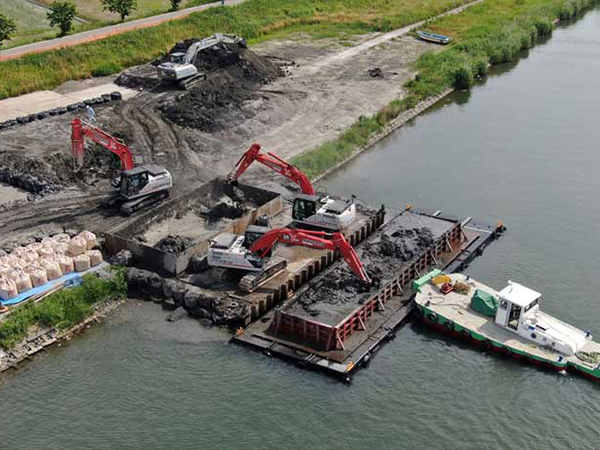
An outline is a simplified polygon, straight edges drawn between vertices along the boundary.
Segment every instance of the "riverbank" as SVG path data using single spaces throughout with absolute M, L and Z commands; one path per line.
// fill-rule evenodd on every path
M 3 352 L 0 356 L 0 372 L 12 367 L 43 348 L 59 340 L 64 339 L 86 327 L 116 307 L 128 291 L 124 276 L 124 269 L 112 268 L 101 276 L 93 275 L 85 275 L 80 286 L 62 289 L 37 302 L 23 304 L 0 316 L 0 347 Z
M 453 36 L 455 44 L 440 52 L 428 52 L 421 56 L 415 64 L 418 74 L 404 85 L 408 95 L 404 98 L 395 100 L 371 117 L 360 117 L 358 121 L 337 138 L 293 158 L 292 162 L 313 179 L 319 179 L 335 170 L 355 157 L 374 143 L 456 89 L 469 89 L 476 80 L 486 76 L 489 66 L 513 61 L 522 50 L 530 49 L 540 37 L 550 34 L 558 20 L 565 20 L 575 17 L 598 2 L 594 0 L 554 0 L 547 2 L 536 0 L 524 0 L 516 3 L 506 0 L 488 0 L 484 3 L 470 8 L 459 15 L 444 17 L 430 23 L 427 28 L 437 33 Z

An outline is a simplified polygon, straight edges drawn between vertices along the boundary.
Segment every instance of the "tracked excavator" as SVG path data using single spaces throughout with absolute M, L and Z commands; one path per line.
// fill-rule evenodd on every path
M 75 118 L 71 123 L 72 130 L 71 137 L 73 158 L 75 171 L 82 169 L 85 149 L 85 141 L 86 137 L 118 156 L 121 163 L 121 175 L 112 184 L 117 190 L 102 203 L 106 207 L 117 207 L 124 213 L 129 215 L 140 209 L 156 203 L 167 197 L 172 186 L 172 176 L 166 169 L 154 164 L 141 165 L 135 168 L 134 159 L 130 150 L 120 139 L 114 137 L 91 124 L 83 121 L 79 118 Z
M 186 52 L 175 52 L 168 55 L 168 60 L 157 66 L 158 77 L 164 84 L 177 84 L 179 89 L 186 90 L 203 80 L 206 79 L 206 73 L 199 72 L 194 63 L 199 53 L 200 52 L 221 43 L 237 44 L 246 49 L 247 44 L 245 39 L 235 35 L 216 33 L 189 46 Z
M 353 200 L 340 200 L 317 194 L 308 177 L 296 167 L 271 152 L 262 153 L 260 144 L 253 144 L 237 162 L 235 168 L 227 177 L 230 182 L 235 183 L 254 161 L 258 162 L 281 174 L 295 183 L 300 187 L 301 193 L 294 198 L 292 216 L 297 223 L 321 229 L 338 231 L 344 229 L 356 219 L 356 206 Z
M 367 286 L 371 284 L 371 280 L 357 254 L 354 249 L 340 232 L 329 233 L 322 231 L 301 230 L 286 228 L 270 230 L 263 228 L 264 234 L 256 239 L 256 235 L 259 227 L 250 227 L 244 237 L 226 233 L 221 234 L 211 243 L 207 257 L 208 266 L 241 270 L 250 272 L 241 279 L 238 285 L 241 291 L 252 292 L 281 272 L 287 267 L 287 260 L 277 256 L 270 256 L 275 246 L 279 243 L 303 246 L 317 249 L 332 250 L 338 250 L 356 276 L 364 282 Z M 247 242 L 254 239 L 252 245 Z

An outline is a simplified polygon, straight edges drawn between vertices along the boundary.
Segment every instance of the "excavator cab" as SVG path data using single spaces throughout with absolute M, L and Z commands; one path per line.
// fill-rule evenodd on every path
M 314 195 L 298 194 L 294 200 L 292 215 L 293 219 L 298 221 L 302 221 L 309 217 L 314 216 L 317 210 L 317 204 L 319 200 L 319 197 Z
M 186 63 L 185 58 L 185 53 L 181 52 L 174 52 L 168 56 L 169 62 L 171 62 L 177 64 L 184 64 Z
M 126 198 L 134 197 L 140 193 L 144 187 L 148 184 L 149 180 L 149 176 L 148 171 L 141 167 L 135 169 L 123 172 L 121 180 L 121 195 Z

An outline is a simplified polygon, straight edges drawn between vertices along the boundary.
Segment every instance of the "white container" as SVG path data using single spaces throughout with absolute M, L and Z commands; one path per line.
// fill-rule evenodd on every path
M 77 236 L 78 237 L 82 237 L 86 242 L 86 246 L 87 250 L 90 250 L 98 246 L 97 238 L 95 234 L 94 234 L 89 231 L 84 231 Z
M 86 254 L 82 254 L 82 255 L 75 256 L 73 259 L 74 263 L 74 267 L 77 272 L 82 272 L 86 270 L 90 269 L 91 265 L 90 257 Z
M 62 273 L 66 275 L 67 274 L 75 271 L 73 258 L 70 257 L 65 255 L 61 255 L 63 256 L 57 256 L 55 260 L 59 265 Z
M 41 260 L 41 266 L 46 272 L 48 280 L 53 280 L 59 278 L 63 275 L 62 271 L 61 271 L 59 263 L 54 260 L 49 259 Z
M 5 301 L 15 297 L 18 295 L 18 291 L 16 285 L 14 281 L 7 278 L 0 278 L 0 299 L 5 300 Z
M 82 236 L 77 236 L 70 241 L 68 251 L 68 255 L 73 257 L 78 256 L 84 254 L 87 249 L 87 242 Z
M 18 293 L 22 293 L 29 290 L 33 287 L 30 275 L 25 272 L 21 270 L 12 277 L 16 285 Z
M 38 267 L 34 267 L 30 272 L 30 276 L 33 286 L 36 287 L 46 284 L 48 280 L 46 272 L 43 268 Z
M 90 263 L 92 267 L 98 265 L 103 262 L 103 258 L 102 253 L 98 250 L 91 250 L 86 253 L 90 258 Z

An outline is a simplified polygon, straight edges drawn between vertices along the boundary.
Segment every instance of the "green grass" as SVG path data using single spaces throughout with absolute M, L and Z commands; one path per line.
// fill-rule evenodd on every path
M 9 18 L 13 19 L 17 28 L 14 38 L 22 38 L 47 32 L 51 29 L 48 21 L 46 18 L 46 13 L 33 5 L 21 0 L 2 0 L 2 5 L 0 12 Z
M 429 24 L 429 29 L 435 32 L 452 36 L 455 42 L 442 52 L 430 52 L 423 54 L 415 64 L 419 74 L 404 85 L 409 94 L 404 100 L 393 102 L 371 117 L 362 117 L 338 138 L 293 158 L 292 162 L 313 179 L 343 161 L 358 147 L 362 146 L 375 134 L 396 117 L 419 102 L 440 93 L 448 88 L 469 89 L 477 78 L 486 76 L 489 64 L 498 64 L 514 60 L 520 52 L 533 46 L 538 38 L 551 32 L 555 18 L 567 19 L 575 16 L 599 0 L 487 0 L 482 4 L 472 7 L 458 15 L 446 17 Z
M 115 277 L 109 280 L 101 279 L 93 275 L 87 275 L 83 277 L 83 285 L 76 287 L 62 290 L 50 296 L 39 304 L 25 306 L 15 310 L 0 324 L 0 347 L 7 349 L 11 348 L 27 336 L 29 328 L 36 325 L 44 327 L 56 327 L 62 330 L 70 328 L 79 323 L 94 312 L 94 305 L 100 302 L 125 296 L 127 289 L 123 269 L 113 269 L 117 271 Z
M 152 60 L 170 49 L 175 42 L 186 38 L 209 35 L 219 31 L 236 33 L 252 40 L 257 40 L 273 37 L 292 26 L 297 30 L 303 27 L 313 32 L 330 32 L 341 29 L 364 32 L 373 31 L 385 31 L 401 27 L 419 20 L 429 18 L 463 3 L 468 0 L 250 0 L 240 5 L 222 8 L 218 7 L 154 27 L 125 33 L 98 41 L 67 48 L 36 54 L 30 54 L 18 59 L 0 63 L 0 99 L 43 89 L 52 89 L 68 80 L 87 78 L 100 66 L 110 65 L 115 68 L 114 73 L 127 67 Z

